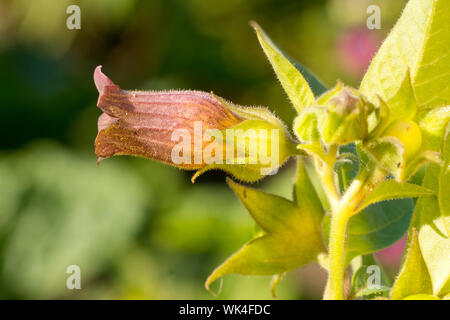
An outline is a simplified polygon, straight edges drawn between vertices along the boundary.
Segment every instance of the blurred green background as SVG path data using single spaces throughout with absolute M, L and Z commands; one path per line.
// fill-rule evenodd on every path
M 224 279 L 221 292 L 216 297 L 203 289 L 203 282 L 214 268 L 252 237 L 255 226 L 244 207 L 226 186 L 223 173 L 212 172 L 202 176 L 194 186 L 189 181 L 192 174 L 147 160 L 123 157 L 108 159 L 97 166 L 93 148 L 100 112 L 96 106 L 97 94 L 92 77 L 94 68 L 101 63 L 105 73 L 124 89 L 162 89 L 179 88 L 212 91 L 241 105 L 266 105 L 290 125 L 295 113 L 273 74 L 248 23 L 256 20 L 286 52 L 314 72 L 329 87 L 339 79 L 356 87 L 381 41 L 399 16 L 406 0 L 317 0 L 313 1 L 239 0 L 214 1 L 208 0 L 17 0 L 0 2 L 0 298 L 169 299 L 268 299 L 270 277 L 229 276 Z M 281 299 L 320 299 L 325 276 L 317 267 L 312 266 L 292 273 L 280 284 L 278 295 Z M 294 163 L 288 163 L 277 176 L 268 178 L 256 186 L 290 198 Z M 372 4 L 381 6 L 381 30 L 366 29 L 367 7 Z M 81 290 L 68 290 L 66 268 L 73 263 L 81 267 Z M 81 30 L 68 30 L 66 8 L 75 3 L 81 8 Z

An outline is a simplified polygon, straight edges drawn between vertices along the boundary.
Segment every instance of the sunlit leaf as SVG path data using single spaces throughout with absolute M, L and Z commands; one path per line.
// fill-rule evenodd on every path
M 447 52 L 450 52 L 450 22 L 448 15 L 450 4 L 449 0 L 410 0 L 406 6 L 401 17 L 394 28 L 384 42 L 371 64 L 361 84 L 361 91 L 369 98 L 372 103 L 377 104 L 377 94 L 385 101 L 388 101 L 397 93 L 408 70 L 411 74 L 411 80 L 417 100 L 419 108 L 428 108 L 450 104 L 450 91 L 448 87 L 450 80 L 450 56 Z
M 303 160 L 304 159 L 299 158 L 297 162 L 297 171 L 296 180 L 294 188 L 294 201 L 299 209 L 300 211 L 307 212 L 317 219 L 315 222 L 318 226 L 323 216 L 323 209 L 318 195 L 313 185 L 309 176 L 308 177 L 307 169 Z
M 447 128 L 447 131 L 442 152 L 442 158 L 444 162 L 443 166 L 440 170 L 439 181 L 439 204 L 441 212 L 442 218 L 443 219 L 447 234 L 447 237 L 450 237 L 450 124 Z
M 320 140 L 320 133 L 318 127 L 319 121 L 317 113 L 320 111 L 313 107 L 309 107 L 302 110 L 298 116 L 294 120 L 293 128 L 296 135 L 301 141 L 308 142 L 318 143 Z
M 390 121 L 400 120 L 404 121 L 407 120 L 411 120 L 414 116 L 417 110 L 418 105 L 416 99 L 411 81 L 411 76 L 408 68 L 405 73 L 404 77 L 398 90 L 386 103 L 389 109 Z
M 424 261 L 422 255 L 419 244 L 418 235 L 416 230 L 412 228 L 412 234 L 409 243 L 409 247 L 403 265 L 391 291 L 391 298 L 395 300 L 402 299 L 408 296 L 416 294 L 433 294 L 431 279 Z
M 284 198 L 266 193 L 240 185 L 228 179 L 228 183 L 245 206 L 263 232 L 258 235 L 244 246 L 221 265 L 207 278 L 205 285 L 207 289 L 217 279 L 227 274 L 234 273 L 249 275 L 271 275 L 284 273 L 315 260 L 318 254 L 324 250 L 319 224 L 319 218 L 323 212 L 317 197 L 311 197 L 314 191 L 308 179 L 300 179 L 306 185 L 297 187 L 295 203 Z M 300 171 L 300 175 L 306 175 L 304 169 Z
M 440 212 L 439 203 L 435 196 L 421 198 L 417 201 L 411 226 L 417 229 L 420 249 L 431 278 L 433 289 L 433 294 L 438 296 L 450 292 L 450 240 L 446 233 L 444 223 L 444 219 Z M 440 167 L 434 164 L 430 164 L 423 182 L 423 186 L 432 190 L 438 194 L 438 183 Z
M 424 110 L 419 112 L 415 118 L 421 130 L 422 134 L 422 144 L 421 148 L 423 151 L 430 150 L 436 151 L 440 151 L 442 147 L 443 138 L 445 134 L 445 130 L 450 120 L 450 105 L 441 107 L 437 107 L 430 110 Z
M 254 21 L 252 24 L 256 32 L 261 45 L 273 68 L 284 89 L 297 111 L 299 112 L 304 108 L 312 105 L 315 99 L 312 91 L 308 83 L 302 75 L 300 71 L 295 67 L 273 43 L 261 28 Z
M 392 180 L 386 180 L 377 185 L 373 191 L 369 195 L 358 208 L 358 212 L 364 209 L 370 205 L 377 202 L 396 199 L 417 197 L 431 195 L 433 194 L 433 191 L 423 187 L 414 184 L 406 183 L 402 183 Z

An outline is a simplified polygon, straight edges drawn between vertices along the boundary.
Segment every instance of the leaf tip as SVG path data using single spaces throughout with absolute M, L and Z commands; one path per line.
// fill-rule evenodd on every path
M 272 277 L 272 282 L 271 280 L 270 287 L 271 295 L 273 299 L 278 299 L 277 297 L 276 290 L 279 284 L 284 277 L 285 275 L 285 273 L 281 273 L 283 274 L 277 274 Z
M 205 289 L 213 294 L 213 296 L 217 296 L 221 293 L 223 284 L 223 279 L 220 279 L 220 283 L 217 292 L 215 292 L 211 289 L 210 285 L 217 280 L 223 276 L 219 271 L 220 266 L 217 268 L 209 275 L 204 284 L 204 287 Z
M 200 169 L 195 172 L 191 179 L 191 183 L 194 184 L 199 176 L 200 176 L 207 171 L 211 169 L 213 169 L 209 167 L 211 166 L 206 166 Z
M 261 29 L 261 28 L 257 22 L 253 20 L 250 20 L 249 23 L 250 26 L 257 31 Z

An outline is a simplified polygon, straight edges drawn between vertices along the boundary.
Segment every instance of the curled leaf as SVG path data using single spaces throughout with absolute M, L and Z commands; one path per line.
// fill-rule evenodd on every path
M 270 285 L 272 297 L 275 299 L 277 298 L 276 291 L 276 289 L 283 278 L 284 278 L 285 274 L 285 273 L 281 274 L 277 274 L 272 277 L 272 280 Z

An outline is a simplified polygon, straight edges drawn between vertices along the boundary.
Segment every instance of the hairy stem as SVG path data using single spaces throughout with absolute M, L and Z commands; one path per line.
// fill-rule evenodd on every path
M 328 299 L 337 300 L 344 300 L 344 283 L 343 283 L 345 268 L 346 238 L 347 218 L 340 216 L 332 219 L 329 248 L 330 252 L 329 263 L 329 286 Z
M 329 203 L 333 212 L 336 209 L 340 199 L 340 195 L 337 187 L 336 178 L 336 174 L 334 170 L 334 164 L 336 160 L 337 146 L 333 144 L 328 151 L 327 159 L 322 159 L 316 158 L 315 166 L 317 171 L 319 175 Z
M 347 190 L 335 209 L 333 209 L 330 235 L 329 252 L 329 291 L 327 297 L 328 299 L 339 300 L 344 299 L 344 280 L 345 270 L 347 227 L 349 219 L 353 214 L 356 207 L 364 195 L 362 191 L 367 175 L 363 172 L 354 180 Z

